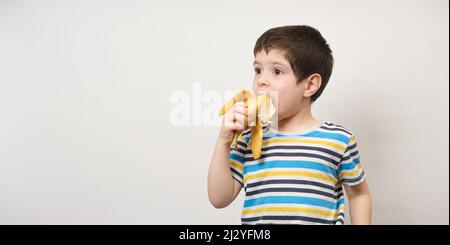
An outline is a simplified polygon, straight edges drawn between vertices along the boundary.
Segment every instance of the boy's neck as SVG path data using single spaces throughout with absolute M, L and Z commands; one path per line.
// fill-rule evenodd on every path
M 315 118 L 314 117 L 311 112 L 311 105 L 312 104 L 308 103 L 306 105 L 301 108 L 298 112 L 291 116 L 278 121 L 278 130 L 284 132 L 296 132 L 306 130 L 311 128 L 317 125 L 320 121 Z

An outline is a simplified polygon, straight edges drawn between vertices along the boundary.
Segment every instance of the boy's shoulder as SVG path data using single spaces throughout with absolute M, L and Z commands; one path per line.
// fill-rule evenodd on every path
M 332 122 L 328 120 L 326 121 L 324 121 L 320 127 L 321 130 L 325 130 L 330 132 L 331 133 L 338 133 L 343 135 L 347 137 L 348 139 L 347 143 L 350 143 L 354 141 L 355 140 L 355 136 L 354 132 L 347 127 L 343 126 L 340 124 Z
M 324 121 L 320 127 L 321 129 L 325 129 L 327 130 L 341 132 L 351 136 L 353 133 L 348 127 L 342 126 L 342 124 L 335 123 L 331 121 L 327 120 L 325 121 Z

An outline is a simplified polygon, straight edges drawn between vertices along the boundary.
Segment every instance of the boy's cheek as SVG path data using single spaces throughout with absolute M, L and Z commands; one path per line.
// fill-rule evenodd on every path
M 277 99 L 279 100 L 275 101 L 275 105 L 277 109 L 278 116 L 278 120 L 279 119 L 284 116 L 285 107 L 283 102 L 282 102 L 280 98 Z

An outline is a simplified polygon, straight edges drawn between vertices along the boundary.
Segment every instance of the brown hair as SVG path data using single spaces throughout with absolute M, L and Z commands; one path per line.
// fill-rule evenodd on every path
M 334 60 L 333 58 L 331 49 L 319 31 L 309 26 L 301 25 L 295 26 L 285 26 L 270 29 L 261 35 L 257 40 L 254 49 L 254 55 L 263 50 L 267 53 L 273 49 L 279 49 L 285 52 L 285 57 L 289 62 L 297 79 L 297 84 L 299 83 L 312 74 L 317 73 L 321 75 L 322 81 L 321 86 L 315 94 L 311 96 L 311 101 L 313 102 L 320 96 L 327 84 L 332 72 Z

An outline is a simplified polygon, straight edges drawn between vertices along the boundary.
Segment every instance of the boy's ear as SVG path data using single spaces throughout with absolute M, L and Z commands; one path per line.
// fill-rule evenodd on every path
M 310 97 L 316 93 L 319 89 L 321 85 L 322 81 L 321 75 L 316 73 L 314 73 L 307 78 L 305 79 L 304 90 L 304 96 L 306 97 Z

